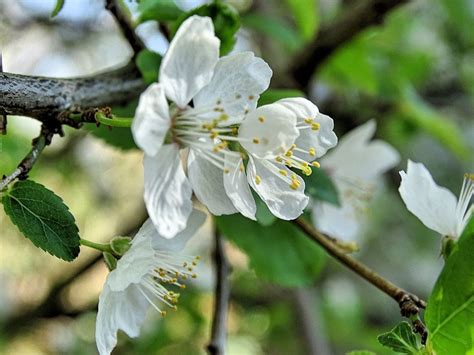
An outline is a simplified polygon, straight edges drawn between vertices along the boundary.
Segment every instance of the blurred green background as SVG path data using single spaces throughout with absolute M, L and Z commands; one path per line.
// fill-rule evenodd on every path
M 439 235 L 427 229 L 405 209 L 397 191 L 399 180 L 397 171 L 405 168 L 407 158 L 425 163 L 438 183 L 458 194 L 464 172 L 474 171 L 474 2 L 470 0 L 415 0 L 392 11 L 381 26 L 367 29 L 334 53 L 315 75 L 308 97 L 325 113 L 333 116 L 338 136 L 374 117 L 378 125 L 377 136 L 393 145 L 402 155 L 401 165 L 387 175 L 384 186 L 371 205 L 369 222 L 362 237 L 361 250 L 356 256 L 400 286 L 426 299 L 441 268 Z M 332 260 L 322 257 L 314 262 L 324 264 L 313 284 L 303 289 L 286 288 L 260 280 L 249 267 L 247 256 L 229 242 L 226 246 L 233 268 L 228 347 L 230 355 L 261 354 L 306 354 L 312 343 L 320 354 L 344 354 L 353 350 L 370 350 L 378 354 L 390 354 L 377 343 L 376 336 L 392 328 L 400 319 L 398 307 L 394 302 Z M 107 270 L 100 261 L 58 294 L 50 318 L 18 317 L 43 302 L 50 289 L 96 257 L 95 251 L 83 250 L 76 261 L 70 264 L 60 261 L 37 249 L 19 233 L 4 214 L 0 212 L 0 326 L 0 354 L 91 354 L 96 352 L 94 339 L 95 307 Z M 130 145 L 130 133 L 114 128 L 113 132 L 89 128 L 81 131 L 67 130 L 64 138 L 56 137 L 31 173 L 31 177 L 53 190 L 64 199 L 76 218 L 82 237 L 96 241 L 106 241 L 113 236 L 137 228 L 143 215 L 141 153 Z M 65 8 L 54 21 L 48 18 L 55 1 L 29 0 L 0 0 L 0 44 L 5 72 L 63 77 L 89 74 L 128 62 L 131 52 L 100 0 L 66 0 Z M 292 87 L 286 73 L 297 55 L 319 30 L 339 16 L 359 0 L 280 1 L 274 0 L 229 1 L 241 12 L 242 20 L 236 50 L 253 50 L 267 61 L 274 70 L 273 87 Z M 121 336 L 115 354 L 202 354 L 209 339 L 213 280 L 208 251 L 212 248 L 209 223 L 191 243 L 190 250 L 203 255 L 199 279 L 182 293 L 179 311 L 163 319 L 151 311 L 140 338 L 132 340 Z M 29 150 L 31 139 L 39 133 L 39 124 L 28 118 L 10 117 L 7 136 L 0 136 L 0 174 L 9 173 Z M 167 41 L 156 33 L 156 23 L 145 23 L 138 28 L 151 50 L 164 53 Z M 115 145 L 107 145 L 99 136 L 115 137 Z M 197 1 L 180 1 L 180 5 L 190 9 Z M 314 331 L 310 338 L 304 333 L 308 326 Z M 123 110 L 133 113 L 133 106 Z

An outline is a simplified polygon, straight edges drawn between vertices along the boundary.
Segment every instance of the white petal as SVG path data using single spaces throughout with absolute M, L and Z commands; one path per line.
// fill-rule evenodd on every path
M 171 124 L 169 113 L 169 108 L 166 99 L 163 86 L 159 84 L 152 84 L 141 94 L 139 102 L 132 125 L 132 131 L 135 142 L 146 154 L 153 156 L 157 154 L 163 143 Z
M 117 343 L 117 333 L 119 329 L 124 331 L 129 337 L 138 337 L 140 329 L 145 317 L 149 304 L 140 292 L 136 286 L 131 286 L 122 291 L 116 292 L 111 290 L 106 281 L 102 292 L 99 298 L 99 302 L 96 325 L 96 342 L 100 355 L 109 355 Z
M 321 165 L 336 176 L 359 178 L 369 180 L 374 180 L 381 174 L 397 165 L 399 161 L 399 154 L 392 146 L 381 140 L 370 140 L 374 134 L 376 127 L 375 121 L 371 120 L 351 131 L 341 138 L 336 148 L 330 151 L 321 161 Z
M 244 169 L 242 158 L 232 155 L 226 155 L 225 167 L 229 172 L 224 174 L 224 186 L 227 194 L 233 203 L 236 209 L 246 217 L 255 220 L 256 204 L 251 192 Z
M 237 211 L 225 191 L 223 177 L 223 170 L 214 165 L 206 159 L 199 153 L 191 149 L 188 158 L 188 176 L 194 192 L 199 201 L 203 203 L 209 210 L 212 214 L 217 216 L 236 213 Z
M 457 200 L 453 193 L 447 189 L 436 184 L 428 170 L 420 163 L 415 163 L 410 160 L 408 162 L 407 172 L 399 171 L 402 179 L 399 190 L 401 196 L 409 211 L 419 218 L 427 227 L 443 235 L 454 237 L 458 237 L 456 234 L 456 210 Z
M 201 17 L 194 15 L 189 18 L 181 25 L 172 41 L 168 50 L 161 64 L 160 69 L 159 80 L 165 88 L 166 96 L 181 108 L 185 108 L 191 100 L 203 87 L 209 83 L 212 77 L 214 69 L 219 57 L 219 50 L 220 40 L 215 36 L 213 25 L 211 19 L 207 17 Z
M 316 203 L 313 208 L 312 213 L 312 217 L 313 223 L 320 231 L 329 235 L 347 242 L 356 241 L 358 238 L 359 231 L 361 226 L 365 220 L 360 214 L 357 214 L 353 206 L 349 203 L 343 201 L 341 208 L 328 203 Z
M 272 71 L 266 62 L 260 58 L 254 56 L 253 52 L 242 52 L 221 58 L 217 64 L 211 82 L 200 91 L 194 99 L 195 108 L 204 107 L 215 107 L 223 108 L 225 113 L 231 118 L 225 124 L 235 123 L 240 121 L 246 112 L 252 111 L 256 108 L 259 95 L 268 88 L 272 74 Z M 212 111 L 207 118 L 212 119 L 218 118 L 223 113 Z
M 192 210 L 192 200 L 191 202 L 192 191 L 191 186 L 185 175 L 182 165 L 179 153 L 179 148 L 174 144 L 163 146 L 155 157 L 145 155 L 144 162 L 144 180 L 145 178 L 144 195 L 148 213 L 159 233 L 166 238 L 172 238 L 186 227 L 186 222 Z
M 286 171 L 288 178 L 294 173 L 284 166 L 276 166 L 275 164 L 265 160 L 250 158 L 247 168 L 247 174 L 249 183 L 267 205 L 271 212 L 277 217 L 286 220 L 291 220 L 300 216 L 307 205 L 309 199 L 304 193 L 304 189 L 305 185 L 303 180 L 297 174 L 296 176 L 301 186 L 296 190 L 290 188 L 291 181 L 285 180 L 283 176 L 277 172 L 280 169 Z
M 297 120 L 299 126 L 309 126 L 309 124 L 305 123 L 305 119 L 313 119 L 315 123 L 319 124 L 319 130 L 305 129 L 300 130 L 300 135 L 295 142 L 298 148 L 308 151 L 310 148 L 314 148 L 316 152 L 316 157 L 313 157 L 308 154 L 296 151 L 293 153 L 306 161 L 311 161 L 324 155 L 330 149 L 337 145 L 338 138 L 334 132 L 334 122 L 330 117 L 319 112 L 318 108 L 310 101 L 304 98 L 288 98 L 277 101 L 276 104 L 281 104 L 296 114 Z
M 153 261 L 154 253 L 151 247 L 152 243 L 152 234 L 148 232 L 144 233 L 144 229 L 148 229 L 145 223 L 134 239 L 130 248 L 117 263 L 117 267 L 108 276 L 107 282 L 112 291 L 123 291 L 132 284 L 136 284 L 140 283 L 145 275 L 152 269 L 154 264 Z
M 206 217 L 206 214 L 196 209 L 194 209 L 189 218 L 185 229 L 179 233 L 172 239 L 168 239 L 164 238 L 157 234 L 155 236 L 152 240 L 152 245 L 155 250 L 165 251 L 172 252 L 178 252 L 182 250 L 185 246 L 189 239 L 194 236 L 205 221 Z
M 240 126 L 238 135 L 241 140 L 241 144 L 248 152 L 261 159 L 271 159 L 286 152 L 295 141 L 299 134 L 296 125 L 297 121 L 294 113 L 283 106 L 284 105 L 273 104 L 262 106 L 251 112 L 245 117 Z

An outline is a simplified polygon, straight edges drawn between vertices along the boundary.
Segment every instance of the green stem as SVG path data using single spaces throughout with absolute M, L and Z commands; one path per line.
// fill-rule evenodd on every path
M 98 250 L 102 252 L 106 252 L 113 253 L 113 252 L 109 244 L 105 244 L 97 243 L 81 238 L 80 240 L 80 244 L 84 246 L 85 246 Z
M 113 116 L 110 118 L 106 117 L 103 113 L 99 112 L 97 112 L 95 117 L 97 121 L 104 125 L 116 127 L 123 127 L 127 128 L 131 127 L 133 118 L 125 118 Z

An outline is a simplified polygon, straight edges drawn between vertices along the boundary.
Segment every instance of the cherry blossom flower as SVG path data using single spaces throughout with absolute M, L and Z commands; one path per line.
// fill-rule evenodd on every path
M 162 315 L 166 315 L 165 307 L 176 310 L 179 294 L 173 291 L 169 291 L 167 287 L 184 288 L 183 280 L 197 277 L 193 270 L 199 258 L 184 255 L 180 253 L 190 237 L 194 235 L 205 220 L 205 214 L 196 210 L 191 213 L 186 229 L 178 234 L 171 240 L 164 238 L 157 233 L 156 229 L 150 219 L 145 222 L 133 240 L 130 248 L 117 263 L 116 268 L 109 273 L 99 300 L 96 328 L 96 341 L 100 355 L 110 354 L 117 342 L 117 333 L 119 328 L 132 338 L 139 335 L 141 325 L 144 321 L 146 313 L 150 306 L 154 308 Z
M 161 63 L 158 83 L 152 84 L 141 96 L 132 127 L 135 142 L 145 152 L 144 163 L 145 188 L 144 197 L 149 215 L 161 236 L 171 238 L 184 228 L 192 209 L 191 195 L 193 190 L 197 197 L 214 215 L 229 214 L 237 212 L 233 202 L 227 197 L 223 181 L 226 157 L 237 159 L 241 155 L 228 149 L 228 144 L 237 128 L 233 126 L 241 121 L 244 115 L 255 108 L 260 94 L 268 87 L 272 72 L 266 63 L 249 52 L 236 53 L 219 59 L 219 39 L 215 36 L 212 21 L 206 17 L 192 16 L 181 25 Z M 189 151 L 186 175 L 179 152 L 184 150 Z M 167 99 L 172 102 L 169 106 Z
M 460 194 L 459 199 L 449 190 L 436 184 L 430 173 L 423 164 L 408 160 L 407 171 L 400 171 L 401 179 L 399 190 L 402 199 L 410 212 L 420 219 L 425 226 L 445 236 L 456 239 L 460 237 L 467 224 L 474 212 L 474 206 L 471 201 L 474 194 L 474 174 L 466 174 L 464 178 Z
M 333 131 L 334 125 L 333 120 L 329 117 L 320 113 L 317 107 L 307 99 L 301 98 L 290 98 L 280 100 L 272 104 L 262 106 L 248 113 L 241 123 L 237 139 L 245 151 L 244 156 L 248 155 L 247 179 L 245 175 L 242 158 L 229 157 L 226 161 L 227 172 L 224 176 L 224 183 L 229 196 L 238 210 L 247 217 L 254 218 L 256 207 L 245 179 L 267 205 L 272 213 L 279 218 L 287 220 L 295 219 L 302 213 L 308 202 L 308 198 L 304 193 L 305 184 L 302 178 L 290 169 L 300 170 L 303 174 L 310 175 L 312 171 L 311 166 L 319 167 L 319 163 L 313 161 L 320 157 L 337 144 L 337 137 Z
M 398 164 L 399 160 L 399 155 L 393 147 L 381 140 L 371 140 L 376 130 L 376 122 L 371 120 L 349 132 L 339 140 L 338 146 L 321 159 L 321 163 L 326 172 L 331 176 L 339 194 L 340 206 L 324 202 L 314 202 L 312 210 L 313 224 L 322 232 L 346 242 L 352 242 L 356 241 L 361 227 L 366 220 L 368 205 L 376 189 L 378 181 L 381 175 Z

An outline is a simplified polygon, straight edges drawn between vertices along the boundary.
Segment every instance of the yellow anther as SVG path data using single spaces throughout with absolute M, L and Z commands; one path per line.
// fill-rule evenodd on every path
M 465 179 L 469 179 L 474 181 L 474 173 L 466 173 L 464 176 Z
M 244 111 L 244 114 L 248 114 L 249 112 L 248 108 L 247 110 L 246 108 Z
M 258 119 L 262 124 L 265 120 L 265 117 L 263 116 L 259 116 Z
M 311 125 L 311 129 L 314 130 L 319 130 L 320 128 L 320 124 L 315 122 L 316 123 L 312 123 Z
M 257 185 L 261 183 L 261 179 L 259 175 L 256 175 L 255 177 L 255 181 Z
M 250 100 L 252 100 L 256 97 L 253 95 L 249 95 L 248 98 Z
M 195 259 L 195 260 L 199 260 L 198 261 L 202 258 L 200 256 L 196 256 Z
M 311 124 L 313 121 L 313 119 L 309 117 L 305 119 L 304 122 L 308 124 Z
M 312 169 L 308 167 L 304 167 L 306 168 L 302 170 L 303 172 L 306 176 L 310 176 L 312 173 Z
M 182 266 L 185 267 L 187 267 L 188 263 L 186 262 L 184 262 Z
M 243 97 L 239 94 L 237 94 L 236 97 L 236 99 L 240 99 Z
M 280 169 L 279 172 L 281 175 L 286 176 L 288 175 L 286 174 L 288 174 L 286 170 Z
M 220 105 L 221 103 L 221 99 L 219 99 L 216 101 L 216 105 Z
M 290 147 L 289 150 L 293 150 L 297 147 L 296 144 L 293 143 Z
M 192 278 L 197 278 L 197 274 L 193 273 L 195 274 L 192 274 Z
M 226 114 L 221 114 L 219 118 L 220 121 L 224 121 L 228 120 L 229 116 Z
M 182 280 L 186 280 L 187 278 L 187 276 L 186 275 L 182 275 Z M 183 284 L 183 286 L 184 286 L 184 285 Z
M 166 317 L 167 313 L 166 311 L 161 311 L 161 315 L 163 318 Z
M 300 182 L 297 180 L 292 180 L 292 183 L 289 185 L 291 189 L 296 190 L 300 187 Z
M 315 148 L 311 147 L 308 152 L 310 156 L 316 156 L 316 153 Z
M 181 289 L 185 289 L 186 287 L 186 285 L 182 284 L 179 286 Z
M 224 173 L 226 174 L 230 173 L 230 170 L 228 168 L 224 168 Z M 193 265 L 195 265 L 197 264 L 193 262 Z
M 233 135 L 237 135 L 238 133 L 238 128 L 237 127 L 233 127 L 232 129 L 232 133 Z
M 320 166 L 319 162 L 315 161 L 313 163 L 312 161 L 312 166 L 317 167 L 315 168 L 320 168 Z
M 193 268 L 192 267 L 188 267 L 188 271 L 191 272 L 193 271 Z
M 171 308 L 175 311 L 179 310 L 177 309 L 179 308 L 175 305 Z
M 292 180 L 297 180 L 298 182 L 298 177 L 294 172 L 291 177 Z
M 283 158 L 282 158 L 278 156 L 278 157 L 275 158 L 276 161 L 280 163 L 284 162 L 283 161 Z
M 217 138 L 218 134 L 216 131 L 211 131 L 210 138 L 215 139 L 213 138 Z
M 254 138 L 253 141 L 254 144 L 259 144 L 260 142 L 261 141 L 257 138 Z
M 290 157 L 294 154 L 291 152 L 293 151 L 289 150 L 285 153 L 285 156 Z

